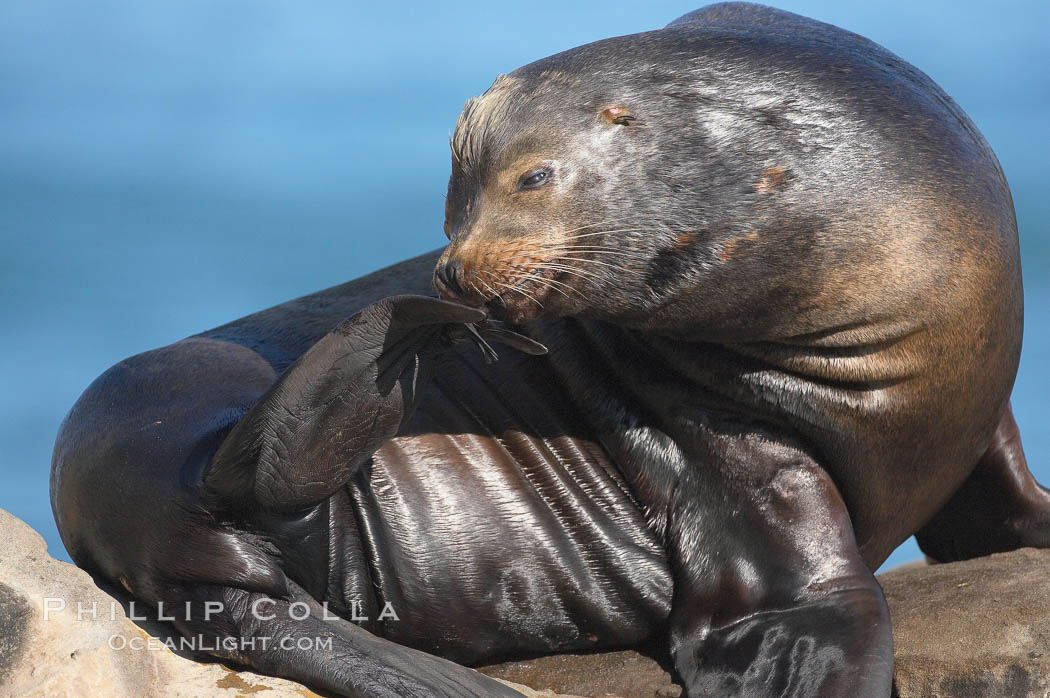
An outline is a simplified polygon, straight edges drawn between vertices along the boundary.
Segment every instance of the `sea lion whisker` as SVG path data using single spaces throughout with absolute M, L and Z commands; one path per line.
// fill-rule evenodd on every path
M 549 246 L 543 249 L 544 257 L 552 253 L 571 252 L 583 253 L 594 252 L 614 252 L 626 256 L 635 256 L 639 258 L 649 259 L 652 256 L 640 251 L 620 248 L 606 245 L 586 245 L 582 246 L 572 245 Z
M 494 276 L 490 274 L 490 278 L 494 283 L 511 291 L 514 291 L 535 302 L 540 308 L 544 308 L 543 304 L 531 295 L 515 286 L 509 285 L 505 283 L 498 281 Z
M 644 264 L 648 262 L 648 258 L 629 255 L 619 255 L 613 252 L 595 251 L 586 251 L 578 254 L 570 252 L 564 252 L 556 256 L 550 257 L 548 261 L 563 263 L 584 263 L 596 259 L 591 255 L 597 255 L 597 259 L 605 259 L 620 264 L 630 264 L 639 263 Z
M 524 274 L 522 278 L 527 278 L 546 285 L 562 294 L 567 298 L 569 297 L 559 286 L 569 290 L 577 294 L 582 298 L 583 294 L 577 289 L 568 284 L 554 279 L 546 278 L 542 276 L 534 274 Z
M 482 280 L 486 287 L 490 292 L 495 299 L 505 306 L 505 302 L 500 292 L 493 288 L 487 283 Z
M 487 259 L 494 255 L 511 256 L 511 254 L 527 248 L 530 246 L 522 241 L 514 241 L 499 248 L 486 250 L 483 255 L 483 259 Z
M 592 279 L 600 281 L 604 280 L 603 277 L 590 271 L 551 262 L 547 262 L 537 266 L 537 269 L 548 269 L 561 272 L 570 275 L 574 275 L 584 279 Z
M 473 276 L 467 287 L 468 290 L 476 294 L 480 294 L 480 289 L 478 289 L 475 282 L 482 280 L 476 275 Z
M 577 266 L 563 263 L 554 258 L 537 264 L 536 269 L 547 269 L 572 272 L 590 276 L 594 278 L 601 278 L 596 274 L 589 270 L 581 268 Z
M 624 254 L 629 254 L 641 256 L 645 256 L 645 252 L 637 250 L 627 249 L 609 245 L 597 244 L 575 245 L 577 244 L 565 244 L 563 245 L 552 245 L 544 248 L 546 252 L 553 251 L 613 251 Z
M 558 292 L 567 298 L 570 298 L 563 290 L 551 284 L 550 280 L 533 274 L 520 274 L 515 278 L 530 280 L 542 285 L 545 287 Z
M 614 222 L 619 221 L 626 220 L 623 218 L 619 218 L 615 219 L 609 219 L 576 227 L 562 232 L 565 235 L 589 228 Z
M 611 229 L 579 234 L 562 236 L 561 239 L 562 242 L 568 242 L 579 239 L 601 235 L 631 232 L 642 232 L 647 229 L 639 228 L 623 228 L 621 229 Z
M 643 254 L 643 252 L 636 250 L 631 250 L 617 247 L 607 244 L 603 244 L 596 242 L 589 242 L 585 244 L 565 243 L 543 245 L 545 249 L 585 250 L 593 250 L 600 249 L 621 251 L 626 253 Z
M 516 292 L 522 295 L 532 301 L 536 303 L 541 309 L 544 308 L 543 304 L 531 294 L 521 289 L 516 286 L 508 286 L 509 290 Z
M 643 275 L 638 271 L 621 265 L 593 259 L 587 259 L 587 264 L 594 264 L 615 269 L 619 271 L 623 271 L 629 273 L 639 276 Z M 557 258 L 552 262 L 558 263 L 564 259 L 562 258 Z M 563 261 L 576 261 L 575 258 L 567 258 Z
M 531 280 L 553 290 L 557 291 L 567 298 L 569 297 L 566 293 L 553 284 L 557 284 L 578 293 L 578 291 L 570 286 L 552 279 L 547 279 L 541 276 L 528 272 L 534 267 L 515 267 L 513 280 Z M 481 272 L 489 276 L 494 282 L 506 288 L 522 293 L 518 287 L 498 282 L 492 273 L 487 270 L 481 270 Z M 542 307 L 538 300 L 531 298 Z
M 573 269 L 570 267 L 551 261 L 540 261 L 529 267 L 530 271 L 539 271 L 545 269 L 549 269 L 552 271 L 559 271 L 571 275 L 575 275 L 584 278 L 590 277 L 594 279 L 601 280 L 601 276 L 585 270 Z M 483 274 L 487 274 L 492 281 L 501 285 L 501 287 L 518 291 L 518 287 L 512 287 L 497 280 L 496 277 L 487 270 L 481 270 Z M 517 272 L 515 277 L 519 278 L 528 275 L 521 272 Z M 575 289 L 571 289 L 577 293 L 581 293 Z M 565 288 L 571 288 L 567 283 Z
M 647 260 L 651 258 L 646 255 L 629 251 L 610 249 L 599 247 L 583 247 L 581 248 L 570 247 L 566 248 L 556 248 L 550 251 L 558 252 L 565 255 L 577 253 L 582 254 L 603 254 L 620 256 L 640 260 Z

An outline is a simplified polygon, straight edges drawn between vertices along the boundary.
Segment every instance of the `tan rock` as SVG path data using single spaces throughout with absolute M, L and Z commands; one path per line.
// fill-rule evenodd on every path
M 146 622 L 140 625 L 128 619 L 128 605 L 101 590 L 86 572 L 48 556 L 43 539 L 23 522 L 0 509 L 0 696 L 222 696 L 231 697 L 266 690 L 268 698 L 317 695 L 296 683 L 246 672 L 237 673 L 219 663 L 203 663 L 178 655 L 156 641 L 170 636 L 164 625 Z M 132 613 L 144 617 L 144 610 L 139 603 Z
M 929 565 L 921 561 L 901 566 L 879 576 L 890 607 L 895 643 L 895 695 L 901 698 L 1014 698 L 1050 696 L 1050 550 L 1025 549 L 953 564 Z M 631 651 L 585 655 L 563 655 L 481 668 L 483 672 L 536 686 L 576 691 L 588 697 L 614 695 L 624 698 L 660 698 L 678 687 L 655 659 Z
M 1047 696 L 1050 692 L 1050 550 L 1024 549 L 952 564 L 921 566 L 891 571 L 879 577 L 890 607 L 895 643 L 895 681 L 900 698 L 1014 698 L 1020 696 Z
M 265 692 L 266 698 L 310 697 L 318 695 L 298 683 L 231 668 L 217 662 L 202 662 L 172 651 L 162 642 L 173 637 L 171 627 L 155 621 L 131 621 L 128 616 L 146 617 L 147 613 L 140 603 L 134 607 L 100 589 L 86 572 L 48 556 L 44 540 L 21 520 L 0 509 L 0 696 L 52 697 L 57 696 L 84 697 L 162 696 L 166 698 L 231 698 Z M 550 698 L 554 695 L 515 686 L 529 696 Z
M 569 654 L 555 655 L 523 661 L 513 661 L 479 668 L 487 675 L 535 687 L 568 693 L 578 693 L 585 697 L 618 698 L 678 698 L 684 695 L 682 688 L 675 683 L 669 671 L 654 658 L 660 654 L 660 649 L 647 653 L 642 653 L 632 650 L 583 654 Z
M 167 624 L 146 620 L 131 621 L 128 614 L 146 615 L 140 604 L 132 609 L 121 591 L 100 589 L 87 573 L 50 557 L 40 536 L 18 519 L 0 509 L 0 696 L 118 696 L 231 697 L 265 693 L 267 698 L 317 695 L 297 683 L 196 659 L 163 645 L 173 632 Z M 908 565 L 879 576 L 889 602 L 894 631 L 897 694 L 902 698 L 990 698 L 1050 695 L 1050 550 L 1024 550 L 948 565 Z M 623 651 L 546 657 L 482 667 L 482 671 L 535 698 L 676 698 L 682 695 L 658 649 L 648 652 Z

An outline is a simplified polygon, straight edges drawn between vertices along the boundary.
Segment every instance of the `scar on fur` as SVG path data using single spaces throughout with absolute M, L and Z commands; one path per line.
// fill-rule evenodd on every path
M 754 185 L 755 191 L 759 193 L 770 193 L 784 186 L 788 180 L 788 172 L 786 168 L 779 166 L 774 166 L 768 168 L 761 172 L 758 180 Z
M 738 252 L 742 243 L 752 242 L 758 239 L 759 235 L 757 232 L 752 232 L 743 237 L 728 241 L 724 246 L 720 254 L 720 261 L 724 263 L 728 261 Z
M 612 106 L 603 110 L 600 114 L 601 118 L 608 123 L 618 125 L 628 125 L 637 119 L 626 109 L 619 106 Z
M 672 245 L 672 250 L 677 251 L 681 251 L 698 240 L 698 233 L 694 231 L 687 231 L 678 236 Z

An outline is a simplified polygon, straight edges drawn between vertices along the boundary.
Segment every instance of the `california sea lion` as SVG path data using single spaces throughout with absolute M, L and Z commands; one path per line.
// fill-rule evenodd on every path
M 458 665 L 501 655 L 629 645 L 664 633 L 688 695 L 889 695 L 893 664 L 889 618 L 873 571 L 909 534 L 940 561 L 1050 542 L 1050 496 L 1028 474 L 1008 402 L 1021 344 L 1022 300 L 1015 223 L 1008 188 L 994 156 L 969 119 L 929 78 L 877 45 L 834 27 L 761 6 L 731 3 L 704 8 L 656 31 L 597 42 L 524 66 L 467 105 L 456 128 L 446 220 L 448 248 L 127 360 L 100 377 L 73 408 L 59 435 L 53 466 L 53 503 L 63 539 L 76 562 L 122 584 L 139 598 L 176 609 L 179 630 L 215 643 L 212 653 L 349 696 L 498 696 L 509 690 Z M 507 341 L 496 364 L 484 364 L 473 344 Z M 324 652 L 286 649 L 319 636 L 333 643 Z M 322 620 L 322 602 L 333 612 L 358 623 Z M 510 330 L 518 329 L 550 348 L 541 350 Z

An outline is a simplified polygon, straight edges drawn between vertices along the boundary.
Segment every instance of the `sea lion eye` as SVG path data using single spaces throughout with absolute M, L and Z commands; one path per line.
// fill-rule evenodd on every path
M 525 174 L 520 181 L 518 187 L 518 191 L 538 188 L 549 182 L 553 174 L 551 170 L 545 167 Z

